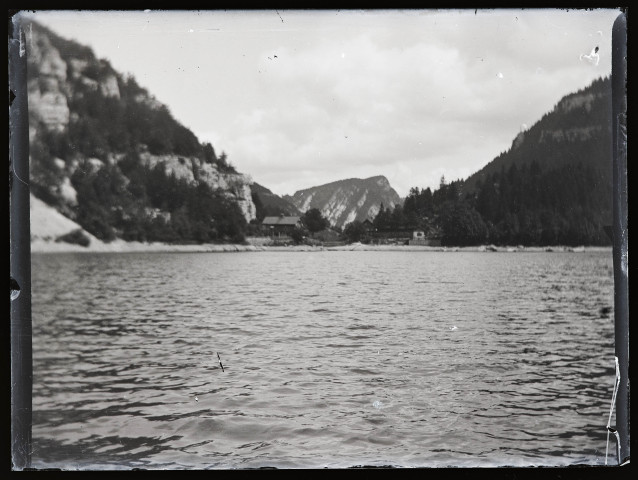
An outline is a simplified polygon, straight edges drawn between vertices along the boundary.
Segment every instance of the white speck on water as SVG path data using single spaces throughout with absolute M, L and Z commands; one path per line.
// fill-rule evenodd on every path
M 373 407 L 378 408 L 376 409 L 380 409 L 385 405 L 382 402 L 377 400 L 373 403 Z

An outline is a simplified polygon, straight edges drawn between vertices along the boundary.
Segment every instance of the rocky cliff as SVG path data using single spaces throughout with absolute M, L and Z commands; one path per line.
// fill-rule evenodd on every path
M 25 30 L 27 51 L 31 190 L 34 195 L 80 225 L 88 232 L 104 240 L 128 236 L 136 239 L 186 241 L 223 240 L 224 236 L 232 235 L 235 211 L 240 213 L 244 224 L 256 218 L 256 209 L 251 196 L 251 178 L 236 171 L 226 160 L 225 153 L 218 157 L 211 144 L 201 144 L 193 134 L 172 117 L 168 108 L 137 84 L 134 78 L 117 73 L 106 60 L 96 58 L 90 48 L 64 39 L 41 25 L 25 20 L 21 26 Z M 177 194 L 168 187 L 180 189 Z M 158 216 L 165 222 L 161 226 Z
M 388 180 L 383 176 L 376 176 L 365 179 L 346 179 L 298 191 L 287 199 L 303 212 L 313 208 L 319 209 L 324 217 L 328 219 L 333 226 L 342 228 L 349 223 L 356 220 L 361 221 L 368 219 L 373 220 L 379 211 L 381 203 L 386 208 L 393 209 L 396 205 L 401 204 L 401 199 L 395 190 L 390 185 Z

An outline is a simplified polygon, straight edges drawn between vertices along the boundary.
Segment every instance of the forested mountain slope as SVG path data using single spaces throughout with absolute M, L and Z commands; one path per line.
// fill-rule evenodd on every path
M 505 245 L 610 245 L 610 240 L 604 232 L 604 226 L 611 224 L 612 198 L 611 87 L 609 77 L 595 81 L 585 88 L 562 98 L 551 112 L 547 113 L 529 129 L 521 132 L 513 141 L 511 147 L 467 179 L 449 182 L 442 181 L 440 187 L 434 191 L 413 187 L 404 202 L 402 211 L 393 215 L 395 227 L 432 229 L 441 234 L 443 245 L 472 245 L 486 242 Z
M 182 243 L 242 240 L 247 222 L 255 218 L 256 212 L 251 196 L 251 178 L 237 172 L 228 162 L 226 154 L 217 155 L 212 145 L 200 142 L 192 132 L 174 119 L 168 109 L 137 83 L 133 77 L 120 75 L 106 60 L 96 58 L 90 48 L 65 39 L 37 23 L 25 20 L 22 26 L 25 30 L 27 50 L 31 193 L 83 227 L 85 231 L 104 241 L 120 238 L 125 240 L 178 242 Z

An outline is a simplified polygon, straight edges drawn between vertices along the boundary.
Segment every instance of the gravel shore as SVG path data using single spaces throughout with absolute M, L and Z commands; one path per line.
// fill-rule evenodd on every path
M 333 251 L 396 251 L 453 252 L 459 251 L 472 252 L 484 252 L 488 253 L 497 252 L 572 252 L 595 251 L 611 251 L 611 247 L 574 247 L 558 246 L 548 247 L 498 246 L 448 247 L 394 245 L 368 245 L 357 243 L 347 245 L 327 247 L 302 245 L 290 246 L 258 246 L 247 244 L 210 244 L 188 245 L 176 245 L 156 243 L 127 242 L 119 240 L 108 243 L 93 240 L 88 247 L 61 242 L 47 241 L 38 239 L 31 242 L 31 253 L 93 252 L 112 252 L 116 253 L 137 252 L 256 252 L 264 251 L 277 252 L 310 252 Z

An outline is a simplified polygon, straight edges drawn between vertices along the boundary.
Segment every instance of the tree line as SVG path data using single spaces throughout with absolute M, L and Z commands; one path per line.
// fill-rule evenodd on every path
M 410 232 L 422 229 L 428 238 L 440 238 L 442 245 L 465 246 L 486 244 L 539 246 L 544 245 L 610 245 L 610 240 L 605 233 L 604 226 L 610 223 L 611 202 L 610 189 L 594 166 L 580 162 L 569 162 L 556 169 L 543 170 L 537 161 L 519 166 L 512 164 L 478 181 L 473 191 L 465 193 L 462 179 L 447 183 L 444 177 L 435 191 L 413 187 L 402 204 L 388 210 L 382 206 L 372 222 L 376 232 Z M 370 236 L 361 222 L 356 221 L 344 227 L 344 237 L 351 241 L 371 241 Z
M 129 154 L 116 165 L 105 164 L 97 168 L 87 161 L 76 169 L 71 178 L 71 183 L 77 193 L 76 217 L 79 224 L 89 232 L 106 242 L 119 237 L 127 241 L 180 243 L 241 242 L 245 239 L 246 221 L 236 202 L 202 182 L 192 184 L 165 171 L 164 165 L 158 163 L 152 168 L 143 164 L 135 154 Z

